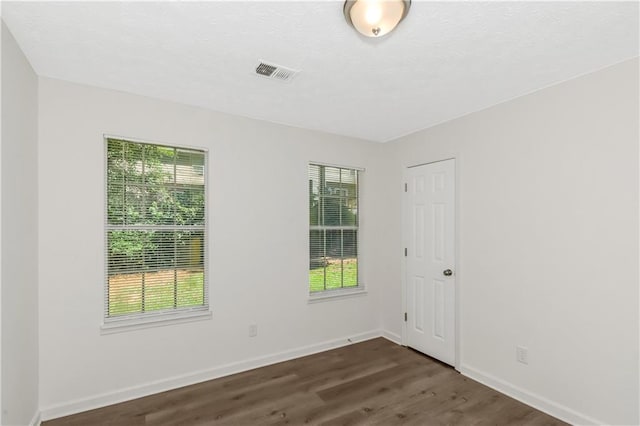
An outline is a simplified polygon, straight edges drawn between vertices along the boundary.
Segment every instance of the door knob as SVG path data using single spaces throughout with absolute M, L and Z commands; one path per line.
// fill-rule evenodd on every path
M 443 271 L 443 275 L 446 276 L 451 276 L 453 273 L 451 269 L 447 269 Z

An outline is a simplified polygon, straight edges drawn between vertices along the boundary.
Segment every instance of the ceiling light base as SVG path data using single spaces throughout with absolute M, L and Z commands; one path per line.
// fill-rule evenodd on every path
M 343 7 L 343 13 L 348 24 L 361 34 L 367 37 L 381 37 L 391 32 L 407 15 L 411 4 L 411 0 L 346 0 Z

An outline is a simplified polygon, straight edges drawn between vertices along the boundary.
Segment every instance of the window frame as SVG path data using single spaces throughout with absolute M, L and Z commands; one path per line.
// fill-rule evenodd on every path
M 349 225 L 344 228 L 356 229 L 357 255 L 356 253 L 357 265 L 357 285 L 353 286 L 316 291 L 312 292 L 310 287 L 309 276 L 309 269 L 307 269 L 307 281 L 308 303 L 313 303 L 364 295 L 367 293 L 363 279 L 364 275 L 363 271 L 362 252 L 362 240 L 363 218 L 362 211 L 363 177 L 365 173 L 365 169 L 361 167 L 334 164 L 315 161 L 308 161 L 306 169 L 306 195 L 308 201 L 310 196 L 309 179 L 309 166 L 317 166 L 352 170 L 357 172 L 357 191 L 356 195 L 357 205 L 357 226 Z M 314 230 L 312 226 L 322 226 L 311 224 L 309 207 L 307 207 L 307 236 L 308 240 L 307 249 L 309 253 L 311 249 L 311 242 L 310 231 Z M 310 261 L 309 254 L 306 262 Z M 340 228 L 329 228 L 332 229 L 342 229 Z
M 110 134 L 103 134 L 103 188 L 104 194 L 103 213 L 104 217 L 102 234 L 104 239 L 103 243 L 104 279 L 102 291 L 102 313 L 101 334 L 108 334 L 126 331 L 208 319 L 212 317 L 210 298 L 209 272 L 210 273 L 208 254 L 209 254 L 209 169 L 209 150 L 203 147 L 198 147 L 181 144 L 175 144 L 128 137 Z M 109 261 L 108 238 L 109 227 L 108 176 L 108 144 L 110 139 L 123 141 L 138 144 L 142 144 L 197 151 L 203 152 L 204 209 L 203 244 L 203 305 L 154 311 L 135 313 L 108 317 L 109 301 L 108 295 L 109 289 Z

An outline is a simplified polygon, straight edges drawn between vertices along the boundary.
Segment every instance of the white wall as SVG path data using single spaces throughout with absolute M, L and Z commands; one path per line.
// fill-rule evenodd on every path
M 461 306 L 461 367 L 462 371 L 575 422 L 595 421 L 610 424 L 638 424 L 638 258 L 638 144 L 639 140 L 638 63 L 635 59 L 402 138 L 381 148 L 388 161 L 387 176 L 379 181 L 388 207 L 380 221 L 398 225 L 379 230 L 377 245 L 387 248 L 388 268 L 381 271 L 384 329 L 401 334 L 401 189 L 404 167 L 456 156 L 458 161 L 460 201 L 458 279 Z M 515 345 L 528 346 L 530 360 L 528 367 L 515 362 Z
M 637 59 L 535 93 L 383 145 L 256 121 L 141 97 L 41 78 L 39 89 L 39 148 L 40 408 L 54 416 L 180 382 L 225 371 L 226 366 L 272 354 L 307 348 L 378 330 L 380 323 L 392 336 L 401 334 L 401 177 L 404 166 L 457 156 L 460 169 L 459 278 L 461 300 L 462 370 L 567 419 L 618 424 L 638 423 L 638 80 Z M 210 237 L 212 320 L 101 336 L 100 332 L 103 298 L 103 133 L 210 148 L 211 171 Z M 310 160 L 364 167 L 362 244 L 363 273 L 370 292 L 364 297 L 307 305 L 307 206 L 295 200 L 306 199 L 306 165 Z M 530 365 L 515 363 L 515 344 L 529 347 Z M 259 337 L 247 337 L 247 325 L 258 322 Z
M 1 248 L 2 234 L 2 198 L 1 193 L 2 179 L 1 175 L 2 165 L 2 104 L 1 100 L 2 98 L 2 86 L 1 82 L 2 76 L 2 55 L 0 51 L 0 425 L 2 422 L 2 417 L 3 407 L 2 402 L 3 398 L 2 391 L 2 296 L 2 252 Z M 1 27 L 5 24 L 2 20 L 2 4 L 0 1 L 0 27 Z M 0 28 L 0 46 L 1 48 L 4 31 Z
M 38 412 L 38 324 L 37 181 L 37 118 L 38 84 L 37 77 L 7 28 L 2 21 L 2 139 L 1 174 L 2 232 L 1 241 L 2 263 L 1 272 L 2 294 L 2 346 L 2 425 L 27 425 Z
M 368 260 L 376 225 L 367 215 L 375 203 L 368 186 L 368 176 L 375 173 L 378 146 L 369 142 L 267 123 L 157 100 L 42 78 L 39 87 L 39 207 L 40 247 L 40 400 L 44 418 L 135 394 L 135 388 L 152 383 L 191 374 L 202 377 L 228 364 L 339 339 L 346 344 L 346 338 L 379 329 L 378 290 L 372 280 L 375 261 L 363 263 L 363 276 L 370 293 L 364 296 L 308 305 L 308 216 L 307 195 L 307 162 L 316 161 L 365 167 L 362 201 L 363 218 L 361 256 Z M 100 334 L 103 302 L 103 239 L 104 156 L 103 133 L 210 149 L 210 297 L 214 319 L 210 320 L 107 335 Z M 248 338 L 248 324 L 258 323 L 259 337 Z

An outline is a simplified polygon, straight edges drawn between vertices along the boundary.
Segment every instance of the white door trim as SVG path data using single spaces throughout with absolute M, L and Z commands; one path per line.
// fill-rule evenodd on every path
M 457 154 L 430 159 L 426 161 L 414 162 L 402 166 L 402 180 L 400 190 L 404 195 L 407 178 L 407 169 L 433 163 L 454 159 L 456 164 L 455 169 L 455 205 L 454 210 L 455 232 L 454 240 L 455 248 L 455 323 L 455 361 L 454 368 L 459 372 L 461 367 L 461 352 L 463 341 L 461 334 L 461 293 L 463 274 L 462 268 L 460 267 L 462 258 L 461 239 L 461 227 L 460 214 L 462 206 L 461 201 L 461 177 L 462 161 L 461 156 L 458 152 Z M 407 289 L 406 274 L 407 270 L 406 259 L 404 255 L 404 247 L 407 247 L 409 239 L 407 232 L 408 227 L 406 222 L 407 204 L 407 199 L 403 194 L 402 201 L 401 211 L 402 217 L 401 223 L 402 231 L 402 248 L 400 252 L 401 260 L 401 295 L 402 309 L 400 315 L 402 319 L 402 329 L 401 342 L 403 346 L 407 346 L 407 322 L 404 321 L 404 313 L 407 312 Z

